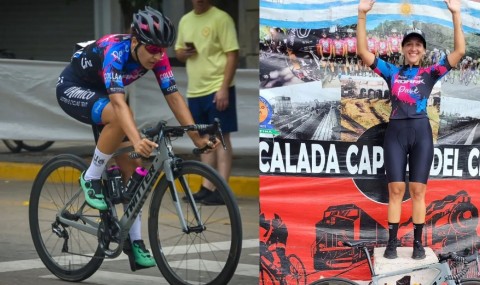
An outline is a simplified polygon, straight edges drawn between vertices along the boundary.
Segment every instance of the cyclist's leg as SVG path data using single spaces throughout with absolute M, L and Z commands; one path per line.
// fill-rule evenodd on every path
M 152 267 L 156 265 L 154 258 L 150 254 L 150 253 L 145 247 L 141 233 L 141 223 L 142 211 L 140 211 L 129 231 L 129 237 L 125 242 L 129 244 L 124 245 L 124 252 L 128 255 L 132 272 L 134 270 Z M 141 159 L 132 159 L 126 154 L 122 154 L 115 157 L 115 161 L 121 170 L 124 183 L 126 185 L 136 168 L 142 165 Z M 120 146 L 122 148 L 131 145 L 131 143 L 125 139 Z M 125 210 L 128 204 L 124 204 L 124 210 Z
M 67 114 L 81 122 L 88 124 L 97 124 L 101 122 L 101 113 L 109 101 L 104 90 L 94 90 L 88 87 L 83 86 L 69 80 L 70 74 L 67 68 L 59 79 L 57 86 L 57 100 L 60 106 Z M 101 173 L 110 155 L 96 150 L 93 158 L 92 163 L 98 164 L 97 169 L 101 168 L 101 170 L 93 171 L 95 168 L 90 168 L 86 179 L 84 171 L 80 177 L 80 184 L 85 194 L 85 198 L 88 204 L 92 207 L 101 210 L 106 210 L 107 206 L 102 193 L 102 187 L 100 179 Z M 95 110 L 99 112 L 91 112 Z M 77 96 L 72 96 L 73 93 Z
M 93 107 L 92 123 L 97 124 L 103 124 L 102 130 L 99 136 L 90 166 L 81 177 L 81 184 L 84 191 L 86 193 L 93 190 L 96 194 L 94 199 L 91 197 L 86 197 L 87 201 L 91 206 L 100 210 L 104 210 L 107 209 L 107 205 L 102 194 L 97 194 L 101 192 L 101 184 L 95 182 L 99 181 L 104 170 L 114 151 L 117 149 L 125 135 L 122 129 L 111 104 L 108 99 L 102 98 L 93 104 L 92 109 Z
M 412 120 L 412 126 L 415 130 L 415 142 L 411 147 L 411 152 L 409 156 L 410 176 L 409 190 L 412 201 L 412 221 L 414 225 L 414 249 L 412 257 L 415 259 L 420 259 L 425 258 L 425 252 L 422 245 L 422 231 L 425 220 L 426 211 L 425 196 L 430 169 L 433 159 L 433 153 L 434 149 L 432 133 L 429 120 L 426 118 L 424 119 L 416 120 Z
M 404 122 L 400 120 L 391 120 L 388 125 L 384 141 L 384 155 L 385 167 L 388 183 L 389 198 L 387 211 L 388 215 L 389 234 L 388 243 L 384 255 L 384 257 L 391 259 L 396 258 L 397 256 L 396 248 L 398 244 L 397 239 L 398 228 L 401 215 L 401 208 L 406 186 L 404 180 L 407 160 L 406 145 L 407 138 L 406 137 Z

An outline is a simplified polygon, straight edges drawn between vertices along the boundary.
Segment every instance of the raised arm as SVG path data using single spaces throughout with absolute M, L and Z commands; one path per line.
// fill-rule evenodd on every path
M 360 0 L 358 8 L 357 32 L 357 54 L 367 66 L 369 66 L 374 63 L 375 55 L 368 51 L 367 41 L 366 22 L 366 15 L 372 8 L 376 0 Z
M 452 18 L 454 33 L 454 50 L 447 56 L 450 66 L 455 67 L 465 54 L 466 47 L 464 34 L 462 29 L 461 18 L 461 0 L 444 0 L 448 8 L 452 14 Z

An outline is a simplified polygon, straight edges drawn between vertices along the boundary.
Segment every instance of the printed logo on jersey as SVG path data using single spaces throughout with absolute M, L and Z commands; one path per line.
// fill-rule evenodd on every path
M 84 57 L 82 57 L 81 60 L 81 65 L 83 69 L 86 69 L 93 66 L 91 60 L 88 59 Z
M 68 98 L 72 99 L 72 98 L 84 100 L 88 100 L 94 96 L 95 96 L 95 93 L 92 91 L 88 89 L 83 89 L 79 87 L 71 87 L 67 89 L 66 89 L 64 93 Z
M 58 77 L 58 79 L 56 85 L 57 86 L 61 84 L 63 84 L 64 77 L 62 76 Z

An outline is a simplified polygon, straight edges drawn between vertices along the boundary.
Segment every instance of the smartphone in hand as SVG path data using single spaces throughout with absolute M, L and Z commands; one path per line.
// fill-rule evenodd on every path
M 196 49 L 195 46 L 193 42 L 185 42 L 185 47 L 186 45 L 187 49 L 194 49 L 192 50 Z

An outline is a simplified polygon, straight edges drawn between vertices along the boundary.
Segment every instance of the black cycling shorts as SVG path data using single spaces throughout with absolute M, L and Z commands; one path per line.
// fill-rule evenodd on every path
M 78 83 L 78 81 L 73 74 L 70 65 L 65 68 L 65 69 L 60 76 L 57 83 L 56 90 L 57 100 L 61 108 L 70 116 L 81 122 L 92 125 L 102 125 L 101 116 L 104 108 L 110 101 L 106 89 L 98 88 L 93 88 L 84 83 Z
M 409 182 L 418 182 L 426 184 L 428 179 L 433 159 L 433 138 L 430 123 L 428 118 L 423 118 L 419 119 L 397 119 L 389 121 L 384 140 L 384 158 L 386 174 L 388 182 L 405 182 L 407 160 L 409 168 Z

